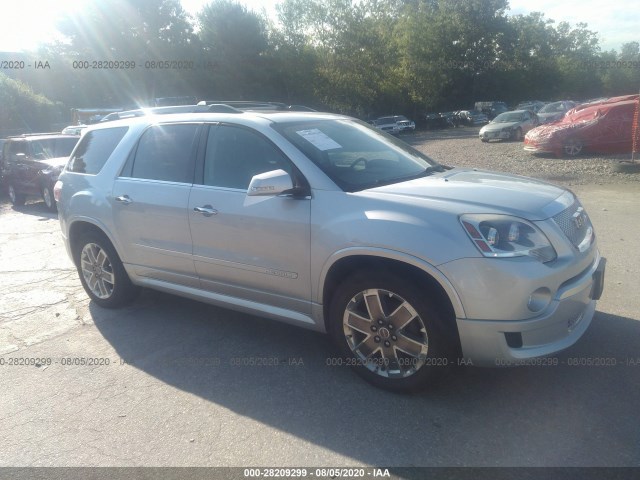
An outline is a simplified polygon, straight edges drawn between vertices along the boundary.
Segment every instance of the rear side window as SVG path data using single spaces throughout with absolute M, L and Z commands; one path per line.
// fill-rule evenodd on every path
M 25 141 L 11 141 L 5 146 L 5 150 L 6 154 L 4 160 L 8 162 L 17 162 L 19 159 L 18 154 L 27 154 L 27 146 Z
M 172 124 L 153 126 L 146 130 L 140 139 L 136 152 L 131 176 L 135 178 L 176 182 L 183 183 L 193 183 L 196 151 L 199 125 L 195 124 Z
M 127 132 L 128 127 L 119 127 L 115 128 L 103 129 L 87 132 L 82 139 L 71 157 L 67 167 L 68 171 L 95 175 L 100 171 L 113 151 Z

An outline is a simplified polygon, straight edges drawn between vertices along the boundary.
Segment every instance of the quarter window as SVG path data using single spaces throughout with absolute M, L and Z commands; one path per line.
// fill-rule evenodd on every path
M 129 127 L 119 127 L 115 128 L 101 129 L 87 132 L 80 142 L 70 158 L 67 170 L 72 172 L 96 175 L 100 171 L 113 151 L 119 143 L 127 131 Z
M 204 184 L 212 186 L 247 190 L 252 177 L 258 174 L 281 169 L 292 175 L 292 167 L 288 160 L 278 149 L 265 138 L 247 129 L 225 125 L 210 128 L 204 165 Z
M 131 176 L 137 178 L 185 183 L 193 183 L 194 161 L 197 142 L 198 124 L 173 124 L 171 125 L 159 125 L 153 126 L 146 130 L 140 139 L 136 152 Z

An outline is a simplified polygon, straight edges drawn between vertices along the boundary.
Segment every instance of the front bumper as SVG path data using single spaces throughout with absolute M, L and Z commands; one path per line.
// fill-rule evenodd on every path
M 496 131 L 486 131 L 479 134 L 481 140 L 502 139 L 510 139 L 512 135 L 512 131 L 506 131 L 498 130 Z
M 557 149 L 552 146 L 553 145 L 548 144 L 544 144 L 528 143 L 525 139 L 524 150 L 527 151 L 537 153 L 555 153 Z
M 590 268 L 578 276 L 562 284 L 547 307 L 538 316 L 524 320 L 498 320 L 456 319 L 464 358 L 477 366 L 494 366 L 516 364 L 522 364 L 527 359 L 550 355 L 567 348 L 575 343 L 586 331 L 594 315 L 596 302 L 602 293 L 606 260 L 598 255 Z

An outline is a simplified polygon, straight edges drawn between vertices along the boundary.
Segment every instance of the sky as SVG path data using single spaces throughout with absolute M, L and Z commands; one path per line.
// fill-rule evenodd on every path
M 510 0 L 511 9 L 509 14 L 526 14 L 532 11 L 542 11 L 546 17 L 557 22 L 566 21 L 574 25 L 578 22 L 586 22 L 590 29 L 599 32 L 602 50 L 620 49 L 621 44 L 632 41 L 640 41 L 640 0 Z M 59 37 L 55 28 L 56 18 L 62 13 L 78 9 L 84 0 L 21 0 L 16 2 L 10 1 L 3 1 L 0 7 L 0 52 L 34 50 L 39 44 L 52 41 Z M 243 4 L 253 10 L 260 12 L 264 8 L 267 13 L 275 16 L 275 6 L 279 0 L 239 0 Z M 183 7 L 191 14 L 196 14 L 208 0 L 182 0 Z

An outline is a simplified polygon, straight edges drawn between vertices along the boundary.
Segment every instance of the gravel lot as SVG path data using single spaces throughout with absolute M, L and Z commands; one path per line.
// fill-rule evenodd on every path
M 630 154 L 602 155 L 591 155 L 587 153 L 576 158 L 568 159 L 564 158 L 560 159 L 553 156 L 538 156 L 524 151 L 522 142 L 504 141 L 482 143 L 478 138 L 479 127 L 465 127 L 467 128 L 450 129 L 435 131 L 424 131 L 402 137 L 407 142 L 441 163 L 453 166 L 494 170 L 538 178 L 565 186 L 591 184 L 636 183 L 640 182 L 640 174 L 627 174 L 614 172 L 613 167 L 621 160 L 630 160 Z

